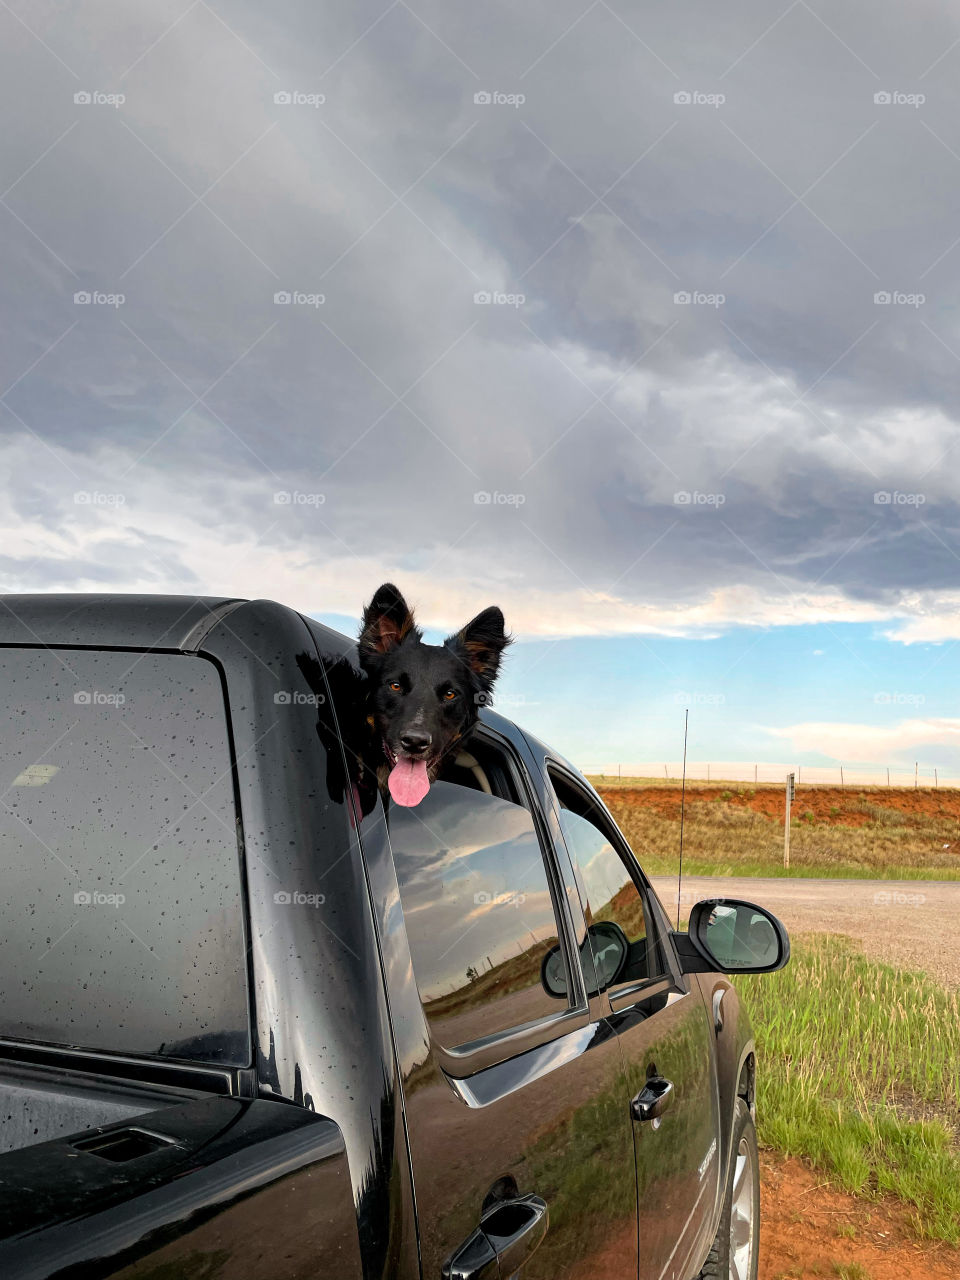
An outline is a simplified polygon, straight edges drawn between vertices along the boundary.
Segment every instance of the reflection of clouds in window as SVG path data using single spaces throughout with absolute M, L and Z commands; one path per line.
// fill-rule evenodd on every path
M 610 901 L 624 886 L 629 878 L 618 855 L 604 835 L 587 820 L 568 810 L 562 810 L 561 815 L 561 824 L 565 836 L 573 847 L 572 851 L 581 868 L 590 903 L 595 911 Z
M 507 801 L 449 783 L 437 782 L 417 811 L 391 808 L 390 832 L 418 982 L 424 999 L 429 1001 L 464 986 L 468 969 L 483 972 L 525 952 L 556 935 L 556 922 L 539 841 L 528 810 Z

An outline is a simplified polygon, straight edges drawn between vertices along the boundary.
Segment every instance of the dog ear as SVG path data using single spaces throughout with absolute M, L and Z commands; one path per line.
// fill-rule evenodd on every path
M 360 662 L 364 665 L 364 660 L 389 651 L 398 645 L 410 634 L 420 639 L 422 634 L 415 623 L 413 614 L 396 586 L 390 583 L 383 583 L 364 610 L 359 640 Z
M 497 606 L 491 606 L 479 614 L 457 633 L 446 640 L 445 644 L 462 654 L 467 664 L 477 677 L 486 691 L 491 689 L 497 677 L 503 651 L 511 642 L 511 638 L 506 634 L 503 614 Z

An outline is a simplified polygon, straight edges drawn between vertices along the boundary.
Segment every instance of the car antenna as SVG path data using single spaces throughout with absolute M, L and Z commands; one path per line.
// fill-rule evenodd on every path
M 685 711 L 683 752 L 682 779 L 680 819 L 679 863 L 678 878 L 677 917 L 677 930 L 680 930 L 681 897 L 684 817 L 686 765 L 687 753 L 687 740 L 689 711 L 688 707 Z

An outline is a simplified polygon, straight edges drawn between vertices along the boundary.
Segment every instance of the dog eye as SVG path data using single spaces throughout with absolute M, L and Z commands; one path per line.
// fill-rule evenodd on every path
M 444 700 L 447 701 L 453 700 L 456 696 L 456 691 L 452 689 L 447 689 L 443 695 Z
M 389 683 L 389 687 L 391 691 L 397 692 L 401 691 L 402 686 L 399 681 L 394 680 Z

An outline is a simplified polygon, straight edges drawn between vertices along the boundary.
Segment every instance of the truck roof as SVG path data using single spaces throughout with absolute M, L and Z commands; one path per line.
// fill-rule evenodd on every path
M 59 645 L 181 649 L 193 649 L 217 619 L 244 601 L 238 598 L 179 595 L 70 593 L 0 595 L 0 645 Z

